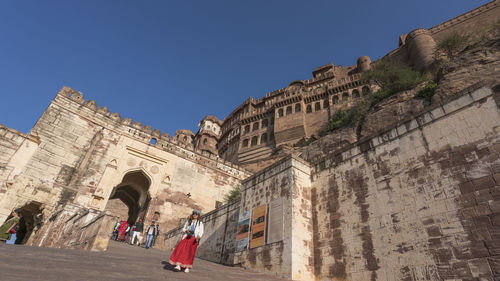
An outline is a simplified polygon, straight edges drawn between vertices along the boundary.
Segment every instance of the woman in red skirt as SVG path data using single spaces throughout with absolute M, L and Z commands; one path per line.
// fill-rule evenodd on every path
M 184 272 L 189 272 L 189 269 L 192 268 L 193 263 L 198 245 L 204 231 L 203 223 L 199 220 L 200 216 L 200 212 L 195 209 L 184 225 L 183 230 L 184 234 L 182 240 L 178 244 L 174 250 L 170 258 L 169 263 L 174 266 L 174 270 L 179 271 L 183 268 L 185 268 Z

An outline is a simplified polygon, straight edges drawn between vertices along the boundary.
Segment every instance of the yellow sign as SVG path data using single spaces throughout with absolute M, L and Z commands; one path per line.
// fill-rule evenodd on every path
M 266 215 L 266 205 L 262 205 L 257 207 L 253 209 L 252 218 L 251 234 L 250 243 L 250 248 L 253 248 L 261 246 L 265 244 L 265 237 Z

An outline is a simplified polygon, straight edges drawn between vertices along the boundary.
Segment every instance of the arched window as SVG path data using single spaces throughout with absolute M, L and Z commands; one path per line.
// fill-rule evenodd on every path
M 254 136 L 253 138 L 252 136 L 251 142 L 251 146 L 253 146 L 257 145 L 258 138 L 256 137 L 258 136 Z
M 283 110 L 281 107 L 278 111 L 278 117 L 283 117 L 284 113 L 283 115 Z
M 253 125 L 253 129 L 252 130 L 254 131 L 259 129 L 259 122 L 255 122 Z
M 306 113 L 311 113 L 312 112 L 312 108 L 311 104 L 308 104 L 306 108 Z
M 206 145 L 207 144 L 207 140 L 206 137 L 203 141 L 203 144 Z
M 249 143 L 248 139 L 244 139 L 242 143 L 242 147 L 248 147 L 248 141 Z
M 264 133 L 261 137 L 260 144 L 267 144 L 267 133 Z
M 362 95 L 365 96 L 369 94 L 370 94 L 370 90 L 369 87 L 365 86 L 362 88 Z
M 267 128 L 268 124 L 268 120 L 267 119 L 263 119 L 262 122 L 262 128 Z
M 244 128 L 244 134 L 245 134 L 249 133 L 250 129 L 250 125 L 246 125 Z
M 289 105 L 286 109 L 286 113 L 287 115 L 292 114 L 292 107 L 290 106 Z
M 329 101 L 328 100 L 324 100 L 323 104 L 323 108 L 329 108 Z
M 339 97 L 336 95 L 334 95 L 332 100 L 333 104 L 338 104 L 339 102 Z
M 349 96 L 350 95 L 346 92 L 342 94 L 342 103 L 348 103 Z
M 295 112 L 298 113 L 296 112 L 301 112 L 301 105 L 302 104 L 299 103 L 295 104 Z
M 316 102 L 315 105 L 315 111 L 319 111 L 321 108 L 320 102 Z
M 358 99 L 360 98 L 360 94 L 358 90 L 356 90 L 356 89 L 352 91 L 352 95 L 353 99 Z

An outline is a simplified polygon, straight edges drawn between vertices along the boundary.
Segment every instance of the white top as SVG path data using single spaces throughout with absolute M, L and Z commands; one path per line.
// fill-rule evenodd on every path
M 186 221 L 183 227 L 182 231 L 185 232 L 190 229 L 194 224 L 195 231 L 194 229 L 194 234 L 195 238 L 199 236 L 200 238 L 203 236 L 204 230 L 203 222 L 202 222 L 199 220 L 193 220 L 191 224 L 188 225 L 188 222 L 190 221 Z M 182 239 L 184 239 L 187 235 L 188 234 L 184 234 Z

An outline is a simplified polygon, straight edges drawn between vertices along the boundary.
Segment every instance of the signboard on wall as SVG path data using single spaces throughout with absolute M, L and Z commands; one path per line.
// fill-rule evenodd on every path
M 250 244 L 250 248 L 253 248 L 261 246 L 265 244 L 265 237 L 266 215 L 266 205 L 262 205 L 257 207 L 253 209 L 252 216 L 252 222 Z
M 248 245 L 249 238 L 250 218 L 250 211 L 240 213 L 239 216 L 236 234 L 236 251 L 243 251 L 247 249 Z
M 284 224 L 283 215 L 283 199 L 279 198 L 269 203 L 269 207 L 268 230 L 268 239 L 267 243 L 272 243 L 284 240 L 283 239 L 283 222 Z

